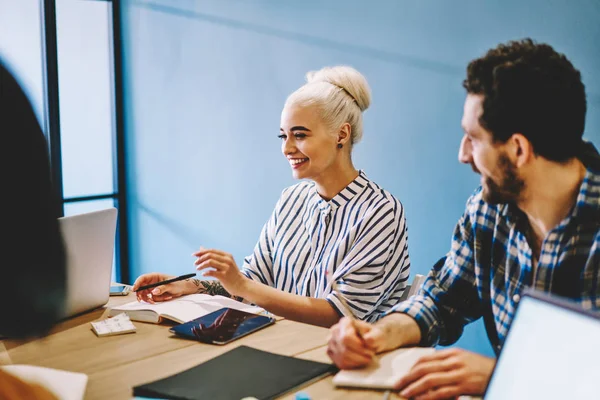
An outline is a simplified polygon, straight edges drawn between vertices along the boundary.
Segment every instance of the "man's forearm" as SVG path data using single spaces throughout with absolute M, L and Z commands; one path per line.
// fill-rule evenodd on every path
M 376 323 L 376 326 L 383 331 L 386 339 L 384 351 L 395 349 L 399 347 L 405 347 L 418 345 L 421 341 L 421 334 L 420 329 L 417 323 L 413 318 L 406 314 L 400 313 L 392 313 L 382 319 Z

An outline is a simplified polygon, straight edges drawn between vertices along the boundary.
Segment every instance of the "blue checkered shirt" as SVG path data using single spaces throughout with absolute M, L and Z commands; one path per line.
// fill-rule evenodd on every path
M 550 232 L 543 242 L 538 263 L 534 271 L 532 264 L 532 252 L 525 235 L 528 229 L 527 217 L 514 205 L 490 205 L 483 200 L 480 187 L 468 200 L 465 211 L 455 228 L 451 250 L 431 271 L 417 295 L 395 306 L 390 312 L 406 313 L 415 319 L 421 330 L 422 346 L 449 345 L 458 340 L 465 325 L 483 317 L 492 346 L 497 353 L 505 338 L 522 291 L 527 287 L 576 300 L 585 309 L 600 309 L 600 174 L 599 170 L 588 169 L 580 188 L 575 205 L 570 214 Z

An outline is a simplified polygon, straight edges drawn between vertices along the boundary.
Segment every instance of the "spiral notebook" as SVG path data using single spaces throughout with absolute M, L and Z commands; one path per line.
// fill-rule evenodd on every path
M 258 399 L 273 399 L 300 387 L 311 383 L 337 371 L 334 365 L 305 360 L 271 353 L 244 346 L 240 346 L 232 350 L 185 371 L 167 378 L 133 388 L 133 395 L 148 398 L 198 400 L 202 399 L 219 400 L 241 399 L 245 397 L 254 397 Z

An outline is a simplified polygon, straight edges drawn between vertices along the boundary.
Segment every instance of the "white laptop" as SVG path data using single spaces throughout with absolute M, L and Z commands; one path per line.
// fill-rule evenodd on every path
M 67 285 L 64 318 L 70 317 L 99 307 L 108 303 L 111 280 L 117 218 L 117 208 L 109 208 L 109 209 L 60 218 L 59 224 L 65 246 L 67 257 Z
M 486 391 L 484 398 L 488 400 L 519 400 L 600 399 L 600 347 L 598 343 L 600 336 L 600 315 L 591 311 L 584 311 L 576 303 L 528 290 L 524 294 L 520 302 Z

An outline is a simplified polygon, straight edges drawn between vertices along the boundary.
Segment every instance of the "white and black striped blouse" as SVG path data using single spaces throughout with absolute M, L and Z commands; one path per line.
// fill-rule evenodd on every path
M 301 182 L 284 190 L 269 221 L 264 226 L 253 254 L 245 259 L 242 271 L 249 278 L 290 293 L 327 299 L 340 314 L 346 314 L 338 298 L 341 293 L 357 318 L 372 322 L 377 320 L 397 303 L 406 285 L 410 264 L 407 241 L 407 231 L 403 207 L 397 199 L 369 179 L 361 170 L 359 176 L 330 201 L 323 200 L 317 192 L 313 182 Z M 340 293 L 332 293 L 330 280 L 332 276 L 336 280 Z

